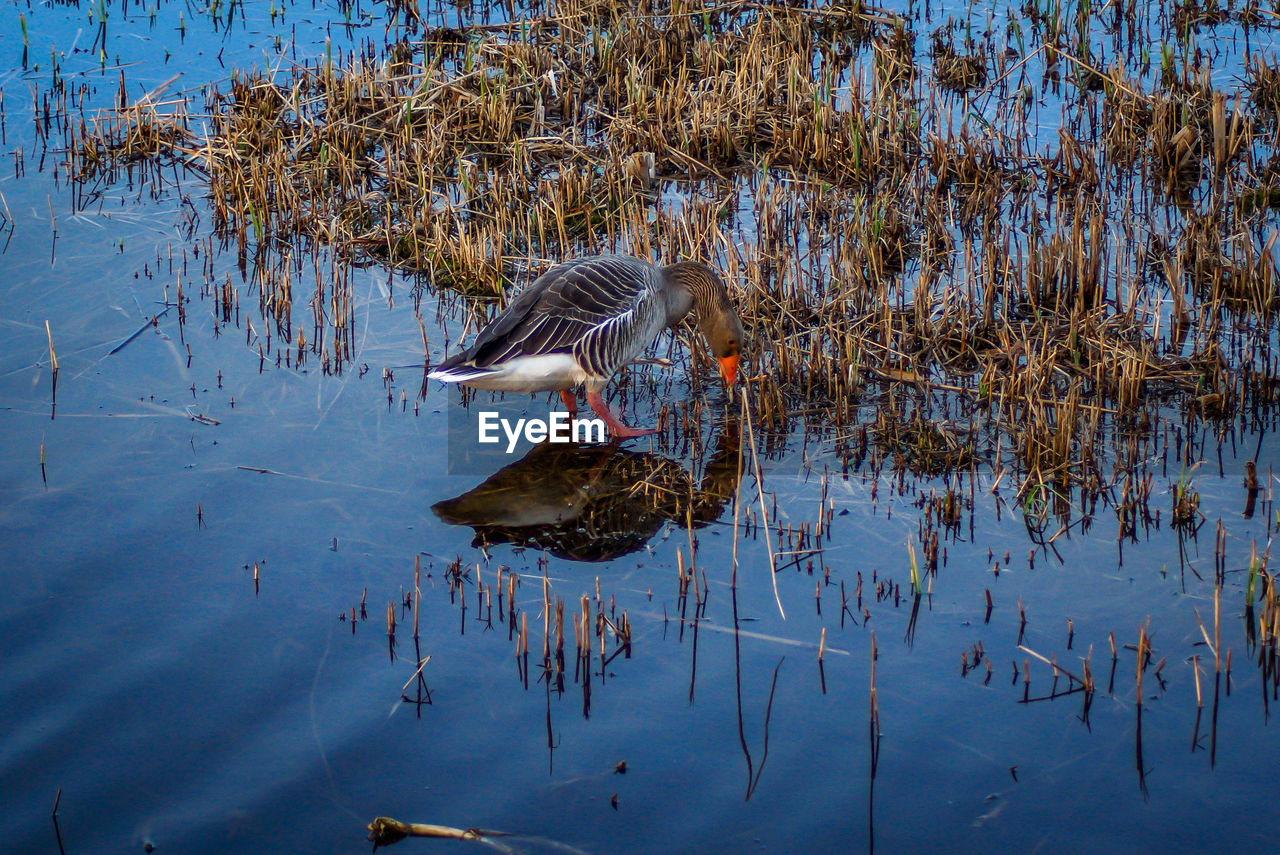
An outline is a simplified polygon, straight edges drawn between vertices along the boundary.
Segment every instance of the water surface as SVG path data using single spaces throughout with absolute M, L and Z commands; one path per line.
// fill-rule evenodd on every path
M 498 470 L 448 474 L 448 393 L 421 380 L 422 345 L 410 298 L 415 276 L 317 253 L 305 270 L 341 264 L 350 276 L 357 321 L 355 356 L 340 374 L 264 360 L 245 329 L 257 307 L 234 252 L 209 239 L 210 210 L 196 174 L 102 182 L 95 204 L 77 209 L 52 143 L 44 162 L 31 102 L 58 75 L 84 89 L 86 110 L 112 103 L 122 69 L 133 97 L 167 82 L 173 98 L 228 80 L 233 69 L 271 68 L 384 41 L 384 6 L 286 5 L 276 21 L 260 3 L 209 10 L 126 4 L 109 9 L 104 39 L 89 6 L 6 6 L 0 13 L 0 79 L 6 112 L 1 190 L 12 219 L 1 237 L 0 534 L 6 556 L 0 668 L 0 834 L 13 852 L 238 851 L 364 852 L 365 826 L 374 816 L 513 832 L 515 851 L 652 852 L 689 851 L 1175 851 L 1264 849 L 1272 835 L 1258 817 L 1280 753 L 1269 717 L 1276 682 L 1254 664 L 1243 610 L 1250 544 L 1264 551 L 1271 533 L 1270 472 L 1278 451 L 1270 433 L 1197 431 L 1193 477 L 1206 523 L 1196 537 L 1167 523 L 1178 458 L 1157 463 L 1152 504 L 1166 516 L 1122 539 L 1113 507 L 1045 514 L 987 459 L 954 476 L 920 477 L 869 466 L 843 471 L 832 429 L 797 422 L 759 454 L 768 508 L 783 528 L 825 520 L 820 549 L 780 557 L 776 601 L 763 529 L 733 523 L 759 520 L 758 490 L 736 405 L 677 360 L 660 401 L 632 396 L 633 418 L 653 422 L 661 405 L 706 404 L 696 442 L 634 443 L 575 465 L 607 475 L 595 501 L 606 504 L 642 472 L 688 489 L 690 497 L 592 531 L 520 531 L 509 517 L 485 523 L 440 512 Z M 563 688 L 540 668 L 545 596 L 631 623 L 630 649 L 575 676 L 571 625 Z M 193 299 L 184 325 L 167 306 L 181 282 L 195 290 L 207 250 L 241 295 L 243 324 L 219 325 L 214 298 Z M 1196 613 L 1214 634 L 1214 526 L 1220 519 L 1228 540 L 1218 631 L 1233 667 L 1217 681 Z M 493 599 L 499 571 L 520 574 L 517 598 L 533 650 L 526 667 Z M 933 529 L 944 553 L 926 595 L 912 597 L 908 549 Z M 433 359 L 464 316 L 447 294 L 441 319 L 424 311 Z M 954 487 L 966 503 L 952 528 L 940 527 L 926 500 Z M 1245 460 L 1256 460 L 1266 491 L 1255 515 L 1243 517 Z M 1079 675 L 1087 657 L 1098 689 L 1087 697 L 1030 650 Z M 1153 644 L 1138 716 L 1136 653 L 1141 629 Z M 678 564 L 688 568 L 693 537 L 700 589 L 681 603 Z M 523 489 L 498 507 L 560 500 Z M 412 638 L 415 561 L 420 568 L 419 641 Z M 1224 49 L 1214 75 L 1240 66 L 1238 49 Z M 879 725 L 870 726 L 873 643 Z M 1192 657 L 1198 657 L 1204 708 L 1198 718 Z M 874 390 L 858 406 L 869 422 L 880 400 Z M 46 320 L 59 362 L 55 396 Z M 732 226 L 749 239 L 755 226 L 747 215 Z M 408 840 L 401 850 L 457 845 Z M 1047 122 L 1035 146 L 1058 139 Z

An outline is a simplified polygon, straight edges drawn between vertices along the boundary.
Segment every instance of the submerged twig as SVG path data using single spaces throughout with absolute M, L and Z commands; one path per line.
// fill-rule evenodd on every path
M 514 851 L 509 847 L 498 843 L 489 838 L 512 836 L 509 833 L 475 828 L 460 829 L 453 827 L 420 823 L 407 823 L 388 817 L 379 816 L 375 818 L 367 827 L 369 832 L 368 839 L 374 843 L 375 851 L 378 846 L 389 846 L 411 836 L 465 840 L 469 840 L 488 844 L 502 851 Z

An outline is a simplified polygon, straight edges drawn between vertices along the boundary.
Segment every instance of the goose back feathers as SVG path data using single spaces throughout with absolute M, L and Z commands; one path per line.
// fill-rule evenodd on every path
M 517 295 L 502 313 L 482 330 L 470 347 L 443 362 L 430 374 L 433 378 L 488 389 L 529 392 L 567 390 L 583 382 L 601 388 L 620 368 L 640 355 L 665 328 L 679 322 L 691 309 L 698 312 L 699 325 L 707 332 L 704 315 L 713 315 L 730 341 L 712 349 L 719 359 L 737 350 L 743 334 L 721 278 L 711 267 L 688 262 L 661 268 L 627 255 L 608 255 L 562 263 L 547 271 Z
M 614 373 L 640 355 L 664 329 L 675 324 L 692 311 L 718 362 L 727 385 L 734 383 L 743 331 L 722 279 L 714 269 L 696 262 L 684 262 L 660 268 L 640 259 L 616 254 L 568 261 L 550 269 L 524 289 L 476 338 L 470 347 L 443 362 L 428 374 L 432 378 L 484 389 L 522 392 L 561 391 L 569 403 L 567 391 L 585 382 L 592 407 L 604 416 L 599 394 Z M 620 425 L 610 414 L 605 419 L 619 436 Z

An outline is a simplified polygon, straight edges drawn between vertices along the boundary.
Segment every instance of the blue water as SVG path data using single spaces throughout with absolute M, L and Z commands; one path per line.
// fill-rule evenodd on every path
M 358 353 L 341 376 L 263 363 L 239 326 L 214 327 L 214 300 L 193 298 L 181 327 L 173 309 L 148 325 L 181 280 L 193 295 L 200 265 L 190 248 L 208 235 L 210 215 L 197 176 L 183 175 L 181 188 L 103 184 L 101 204 L 78 212 L 51 151 L 42 170 L 30 102 L 54 74 L 86 87 L 90 106 L 112 103 L 122 67 L 135 97 L 181 73 L 167 94 L 193 94 L 244 69 L 289 61 L 383 42 L 386 11 L 376 3 L 343 12 L 327 4 L 284 6 L 283 24 L 262 4 L 235 4 L 217 20 L 189 4 L 109 5 L 105 54 L 97 52 L 90 5 L 0 7 L 0 80 L 6 112 L 0 185 L 13 227 L 0 235 L 0 538 L 5 596 L 0 601 L 0 840 L 10 852 L 74 852 L 280 852 L 361 852 L 373 816 L 512 832 L 515 851 L 654 852 L 689 851 L 1266 851 L 1272 836 L 1261 813 L 1280 755 L 1263 681 L 1246 648 L 1241 607 L 1250 542 L 1264 550 L 1275 513 L 1269 502 L 1245 520 L 1241 477 L 1256 447 L 1262 475 L 1280 459 L 1273 437 L 1250 435 L 1204 446 L 1193 478 L 1207 523 L 1183 545 L 1167 520 L 1177 465 L 1157 471 L 1153 503 L 1165 520 L 1120 547 L 1114 510 L 1101 506 L 1087 532 L 1076 523 L 1047 549 L 1033 545 L 1012 481 L 979 466 L 968 508 L 912 624 L 907 549 L 924 515 L 917 499 L 946 482 L 906 480 L 864 469 L 843 478 L 828 435 L 796 434 L 760 462 L 782 524 L 814 523 L 825 490 L 832 516 L 822 554 L 778 573 L 778 614 L 763 535 L 739 534 L 736 595 L 730 586 L 734 537 L 730 503 L 694 532 L 708 593 L 703 617 L 680 626 L 676 551 L 690 557 L 683 519 L 669 516 L 642 547 L 603 562 L 575 561 L 500 542 L 480 550 L 471 527 L 446 524 L 431 507 L 474 488 L 492 472 L 448 474 L 448 395 L 434 383 L 419 402 L 421 342 L 408 293 L 416 281 L 373 265 L 352 270 Z M 551 597 L 564 597 L 567 620 L 584 594 L 632 622 L 631 653 L 594 666 L 588 701 L 570 659 L 563 693 L 539 680 L 544 571 Z M 653 451 L 698 480 L 733 412 L 717 389 L 694 394 L 677 364 L 665 401 L 636 400 L 629 417 L 653 423 L 660 405 L 709 399 L 702 449 L 658 444 Z M 522 575 L 517 601 L 529 624 L 532 672 L 526 688 L 506 627 L 483 620 L 475 580 L 492 584 L 501 565 Z M 1213 672 L 1195 612 L 1213 633 L 1213 525 L 1227 526 L 1229 570 L 1221 601 L 1221 644 L 1234 654 L 1229 694 L 1224 676 L 1212 737 Z M 1027 619 L 1021 643 L 1077 674 L 1088 651 L 1098 688 L 1085 718 L 1082 693 L 1023 704 L 1052 692 L 1052 669 L 1018 648 L 1021 600 Z M 421 565 L 420 648 L 430 704 L 416 704 L 412 610 L 402 607 L 418 559 Z M 1134 648 L 1146 624 L 1163 680 L 1145 672 L 1139 776 Z M 463 315 L 423 311 L 434 358 Z M 874 779 L 868 718 L 874 634 L 880 733 Z M 216 270 L 234 277 L 247 319 L 257 310 L 231 254 L 216 253 Z M 962 676 L 961 658 L 980 642 L 991 664 Z M 1198 730 L 1191 656 L 1199 656 L 1205 708 Z M 456 560 L 470 576 L 451 594 L 447 567 Z M 746 517 L 757 486 L 747 474 L 738 493 Z M 384 617 L 390 602 L 398 621 L 393 658 Z M 55 402 L 46 319 L 59 360 Z M 875 585 L 889 579 L 901 593 L 877 601 Z M 405 841 L 400 849 L 438 849 L 439 841 Z M 19 14 L 31 41 L 24 70 Z M 866 614 L 852 600 L 860 573 Z M 1109 634 L 1120 648 L 1112 680 Z M 1061 526 L 1050 513 L 1044 539 Z

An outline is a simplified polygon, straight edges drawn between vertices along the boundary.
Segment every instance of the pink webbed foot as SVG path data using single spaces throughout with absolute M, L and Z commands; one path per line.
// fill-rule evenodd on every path
M 657 428 L 642 429 L 629 427 L 615 417 L 603 399 L 601 393 L 588 391 L 588 402 L 592 409 L 607 425 L 615 438 L 624 439 L 647 436 L 657 433 Z

